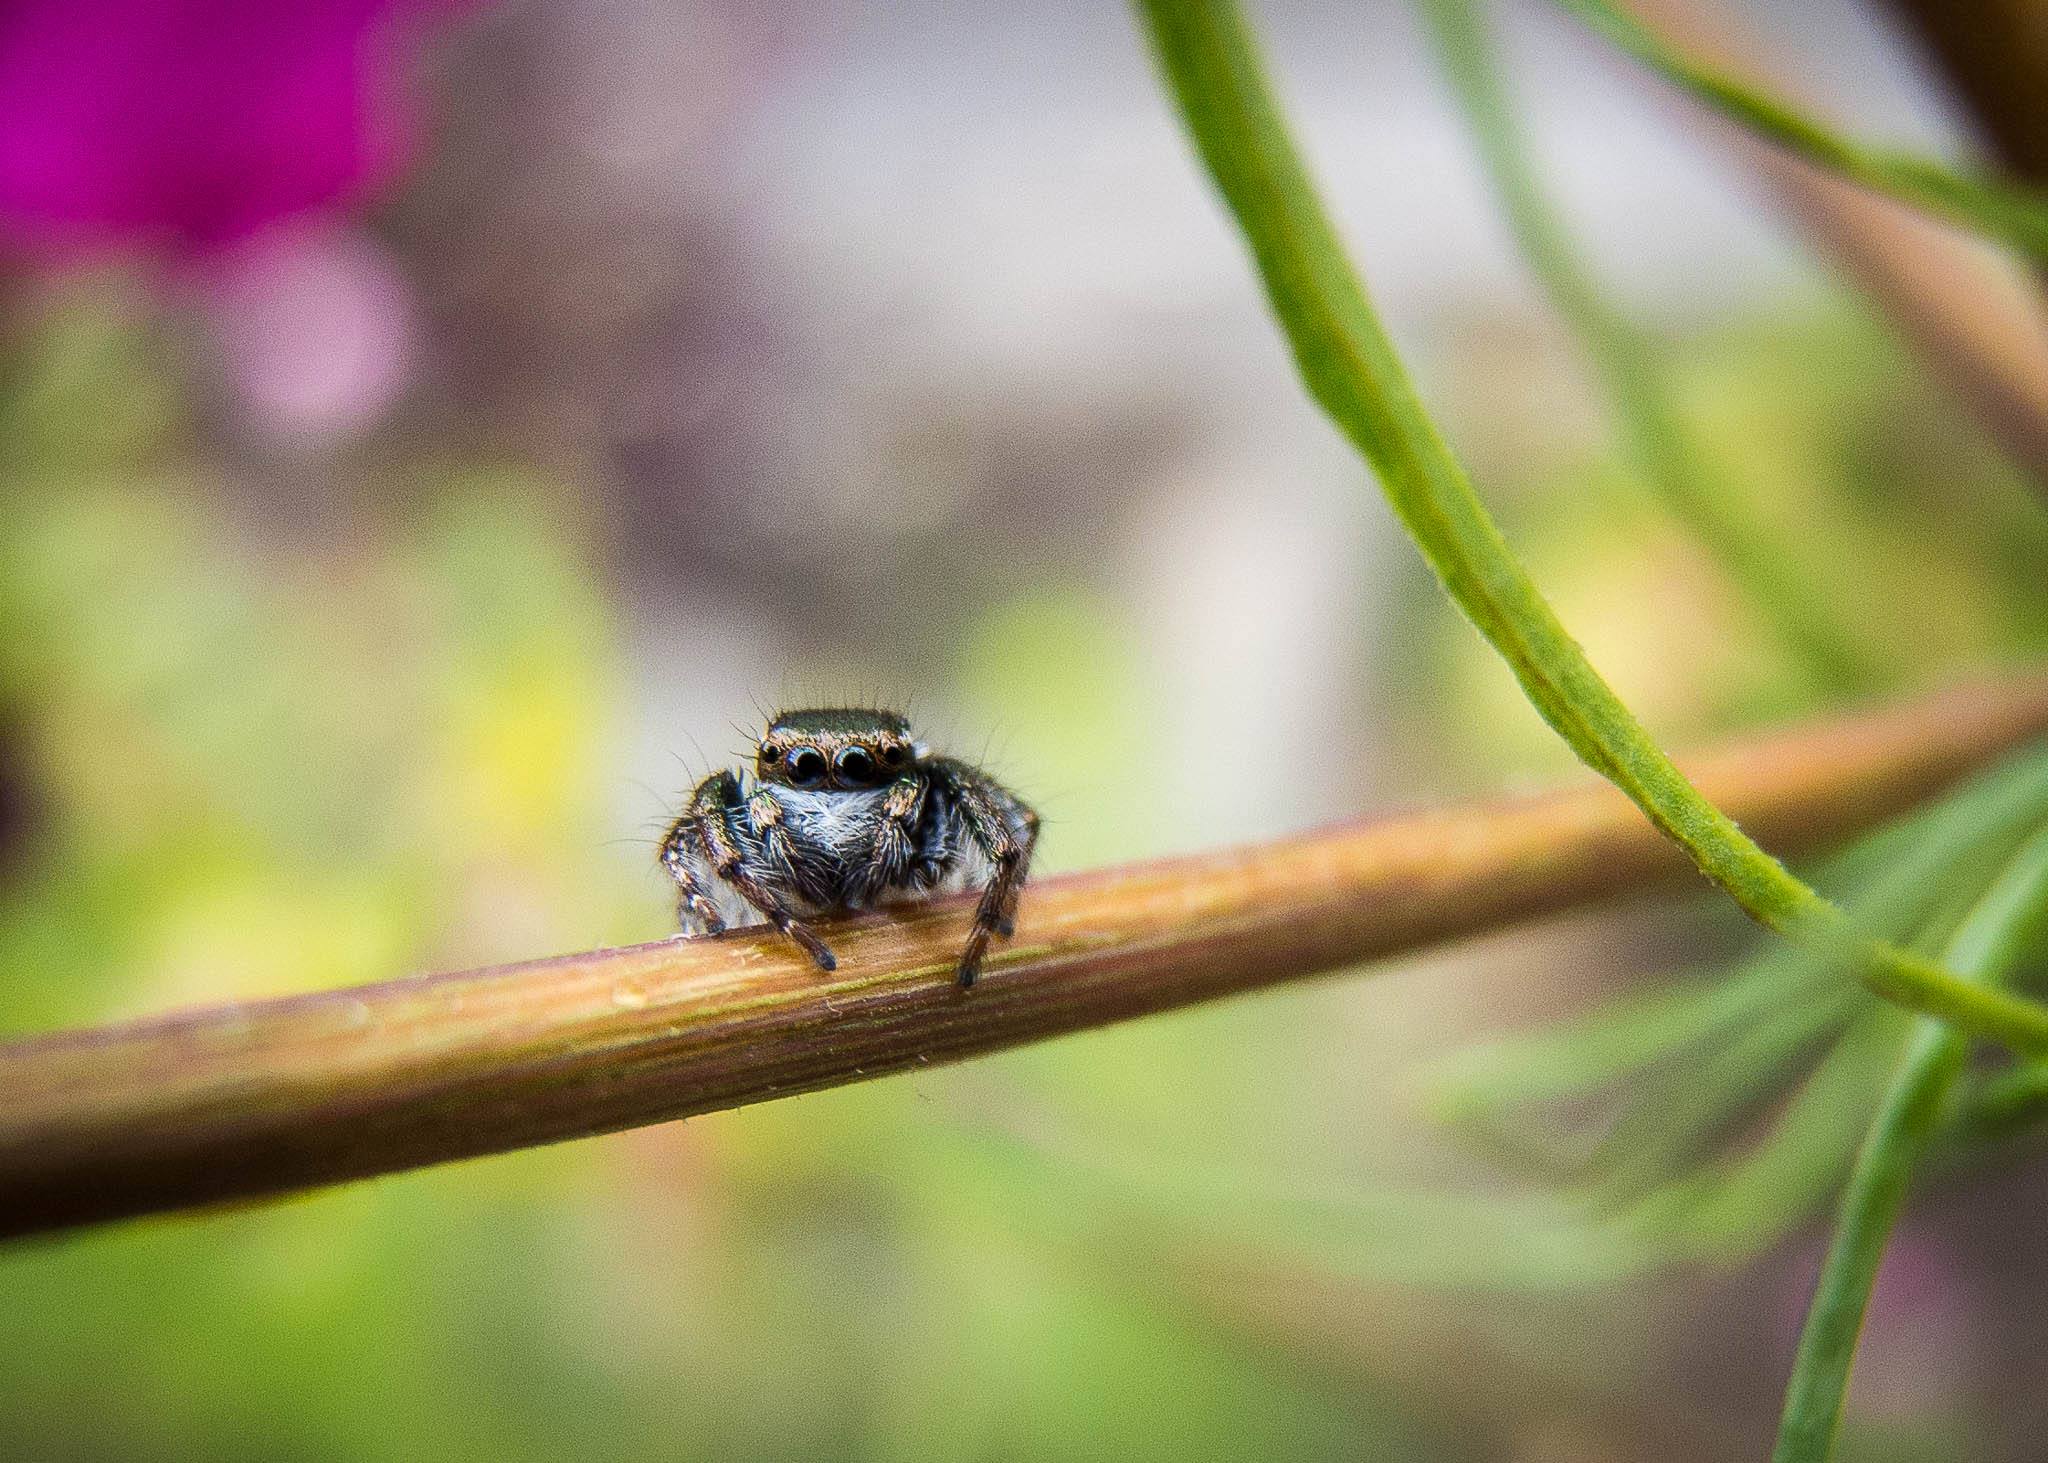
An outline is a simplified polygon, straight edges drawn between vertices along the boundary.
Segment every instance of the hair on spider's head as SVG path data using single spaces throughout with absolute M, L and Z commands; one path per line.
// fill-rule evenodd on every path
M 910 730 L 907 720 L 899 713 L 878 708 L 858 707 L 835 707 L 780 711 L 769 721 L 768 730 L 770 737 L 782 732 L 800 736 L 869 737 L 884 734 L 907 737 Z

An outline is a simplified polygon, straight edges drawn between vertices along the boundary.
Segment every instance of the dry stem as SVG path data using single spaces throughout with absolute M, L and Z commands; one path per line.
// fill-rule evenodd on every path
M 679 940 L 271 1001 L 238 1003 L 0 1047 L 0 1234 L 16 1234 L 318 1185 L 697 1114 L 966 1057 L 1389 956 L 1683 877 L 1690 865 L 1617 791 L 1602 785 L 1337 826 L 1275 843 L 1044 879 L 1025 896 L 1016 940 L 996 952 L 980 987 L 962 993 L 952 979 L 971 901 L 955 900 L 831 927 L 841 970 L 828 978 L 771 933 Z M 2048 678 L 1961 688 L 1907 705 L 1754 740 L 1687 764 L 1703 791 L 1780 851 L 1814 849 L 1896 813 L 2048 726 Z

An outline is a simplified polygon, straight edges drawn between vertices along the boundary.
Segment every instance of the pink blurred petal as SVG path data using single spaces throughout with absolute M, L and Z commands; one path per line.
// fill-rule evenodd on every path
M 1975 1357 L 1975 1325 L 1968 1273 L 1939 1237 L 1908 1223 L 1895 1232 L 1881 1260 L 1858 1350 L 1847 1404 L 1850 1411 L 1866 1420 L 1898 1425 L 1920 1423 L 1954 1412 L 1966 1392 Z M 1789 1272 L 1781 1313 L 1784 1365 L 1789 1366 L 1825 1250 L 1818 1241 Z
M 0 229 L 24 247 L 57 254 L 131 243 L 176 252 L 208 249 L 248 237 L 278 219 L 359 199 L 390 177 L 410 151 L 412 132 L 404 65 L 428 18 L 455 8 L 441 0 L 16 0 L 0 9 Z
M 396 261 L 380 242 L 358 229 L 301 225 L 283 227 L 210 257 L 199 284 L 231 394 L 245 412 L 245 425 L 262 435 L 301 447 L 328 445 L 369 429 L 404 389 L 413 359 L 417 323 L 413 293 Z

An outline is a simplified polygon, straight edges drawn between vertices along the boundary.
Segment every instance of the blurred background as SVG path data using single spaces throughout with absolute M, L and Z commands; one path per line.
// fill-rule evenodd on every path
M 907 705 L 931 741 L 987 762 L 1044 811 L 1046 872 L 1266 836 L 1328 819 L 1562 776 L 1569 760 L 1419 568 L 1360 463 L 1305 401 L 1240 250 L 1176 131 L 1129 13 L 1116 4 L 359 0 L 33 0 L 0 13 L 0 1030 L 8 1034 L 657 937 L 674 927 L 653 844 L 694 780 L 737 759 L 767 707 L 859 696 Z M 0 1455 L 19 1458 L 1718 1458 L 1762 1450 L 1819 1250 L 1804 1207 L 1679 1260 L 1635 1246 L 1443 1133 L 1415 1075 L 1443 1053 L 1745 949 L 1740 922 L 1702 898 L 1555 921 L 1428 959 L 870 1085 L 218 1215 L 124 1226 L 0 1254 Z M 1568 623 L 1661 739 L 1684 743 L 2040 651 L 2043 518 L 1991 437 L 1783 216 L 1711 125 L 1540 3 L 1499 6 L 1510 68 L 1546 178 L 1616 304 L 1652 333 L 1715 481 L 1796 556 L 1811 600 L 1856 650 L 1860 687 L 1801 664 L 1629 468 L 1587 366 L 1521 265 L 1409 6 L 1270 0 L 1255 7 L 1316 166 L 1433 407 Z M 1845 1457 L 2023 1456 L 2040 1423 L 2042 1176 L 2022 1166 L 1948 1179 L 1900 1232 L 1867 1338 Z M 1721 5 L 1860 134 L 1960 155 L 1965 135 L 1919 53 L 1864 4 Z

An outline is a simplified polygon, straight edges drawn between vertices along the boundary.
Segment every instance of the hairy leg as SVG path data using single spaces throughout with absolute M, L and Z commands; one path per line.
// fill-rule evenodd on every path
M 960 985 L 967 987 L 975 984 L 991 938 L 998 933 L 1008 936 L 1014 929 L 1015 910 L 1037 837 L 1038 816 L 997 783 L 969 765 L 945 760 L 933 766 L 934 774 L 945 778 L 969 833 L 994 868 L 977 907 L 974 922 L 958 968 Z
M 684 931 L 717 935 L 726 928 L 726 922 L 705 888 L 691 857 L 702 848 L 694 826 L 702 815 L 688 810 L 670 826 L 661 843 L 659 857 L 662 866 L 678 886 L 677 921 Z
M 744 803 L 746 820 L 773 863 L 785 870 L 793 869 L 797 856 L 793 842 L 785 825 L 782 806 L 764 789 L 757 789 Z
M 857 882 L 869 896 L 906 883 L 919 884 L 918 852 L 912 832 L 924 806 L 925 782 L 917 775 L 906 775 L 893 782 L 886 792 L 868 860 Z
M 780 931 L 806 951 L 822 971 L 835 970 L 837 960 L 827 945 L 805 924 L 798 919 L 780 895 L 748 869 L 744 851 L 730 824 L 733 818 L 748 819 L 749 812 L 737 780 L 729 770 L 715 775 L 699 787 L 692 800 L 691 810 L 678 825 L 686 825 L 698 851 L 720 879 L 732 887 Z
M 1036 812 L 1005 792 L 1014 826 L 1020 829 L 1019 837 L 1023 847 L 1008 889 L 1006 902 L 1000 911 L 996 933 L 1006 939 L 1014 935 L 1017 906 L 1026 880 L 1040 830 L 1040 818 Z

